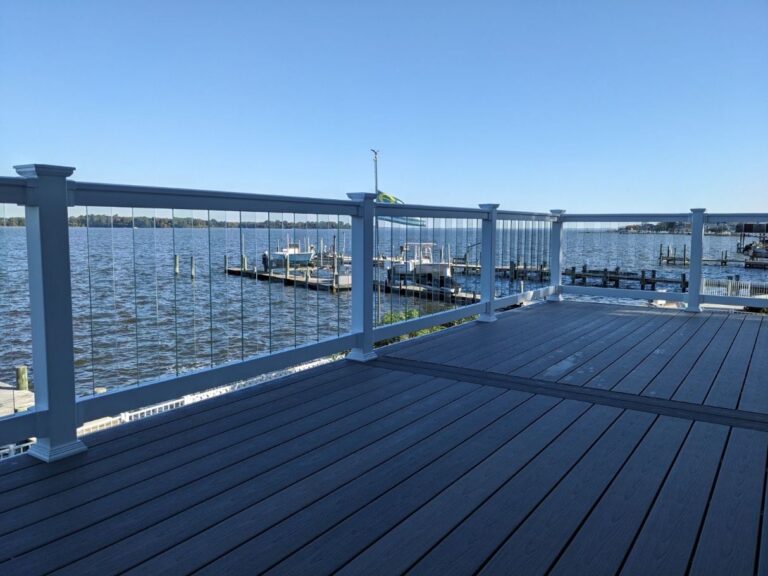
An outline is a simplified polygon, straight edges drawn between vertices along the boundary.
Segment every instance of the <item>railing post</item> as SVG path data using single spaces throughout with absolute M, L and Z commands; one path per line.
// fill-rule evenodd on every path
M 48 462 L 58 460 L 83 451 L 87 447 L 77 437 L 77 417 L 75 383 L 68 219 L 67 177 L 75 171 L 70 167 L 33 164 L 15 166 L 16 173 L 28 179 L 28 197 L 25 210 L 26 222 L 35 397 L 36 408 L 47 412 L 44 427 L 28 454 Z
M 487 211 L 487 215 L 482 219 L 481 241 L 481 300 L 484 304 L 484 309 L 477 319 L 482 322 L 492 322 L 496 320 L 494 307 L 495 285 L 496 228 L 498 204 L 479 204 L 480 208 Z
M 553 301 L 562 301 L 561 291 L 562 281 L 562 267 L 563 255 L 562 246 L 563 224 L 561 216 L 565 213 L 565 210 L 554 209 L 549 211 L 556 219 L 551 223 L 550 236 L 549 257 L 550 279 L 550 285 L 554 287 L 554 293 L 548 296 L 546 300 Z
M 377 194 L 371 193 L 348 193 L 349 198 L 360 203 L 358 214 L 352 218 L 352 330 L 356 337 L 357 343 L 348 355 L 347 359 L 363 362 L 370 360 L 376 357 L 373 347 L 373 324 L 374 320 L 373 301 L 374 215 L 374 200 Z
M 703 253 L 704 227 L 705 213 L 706 209 L 701 208 L 691 209 L 691 243 L 689 273 L 688 289 L 686 311 L 700 312 Z

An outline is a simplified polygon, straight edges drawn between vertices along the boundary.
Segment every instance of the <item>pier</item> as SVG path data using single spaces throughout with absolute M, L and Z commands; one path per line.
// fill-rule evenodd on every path
M 623 271 L 618 267 L 611 269 L 606 268 L 600 269 L 588 269 L 586 264 L 579 271 L 573 266 L 563 271 L 563 276 L 569 278 L 572 285 L 579 283 L 583 286 L 591 285 L 605 288 L 610 287 L 617 288 L 633 286 L 643 290 L 657 290 L 657 285 L 669 285 L 678 287 L 682 293 L 687 291 L 689 282 L 686 273 L 681 273 L 679 277 L 672 277 L 658 276 L 656 270 L 642 270 L 638 273 L 633 271 Z
M 316 291 L 327 291 L 333 293 L 352 290 L 351 275 L 336 275 L 332 277 L 317 277 L 315 268 L 291 268 L 290 271 L 280 270 L 261 271 L 254 269 L 244 269 L 237 267 L 230 267 L 225 270 L 228 275 L 245 277 L 265 281 L 282 283 L 287 286 L 294 286 Z

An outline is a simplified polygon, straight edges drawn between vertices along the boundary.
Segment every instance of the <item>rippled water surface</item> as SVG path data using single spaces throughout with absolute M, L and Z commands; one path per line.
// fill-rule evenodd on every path
M 261 266 L 261 255 L 269 246 L 272 251 L 290 241 L 318 247 L 336 244 L 340 251 L 350 254 L 350 229 L 306 230 L 281 230 L 193 227 L 187 228 L 70 228 L 72 281 L 77 388 L 80 394 L 93 393 L 96 388 L 129 385 L 155 378 L 281 350 L 346 333 L 350 328 L 351 292 L 330 293 L 227 275 L 224 271 L 225 257 L 230 266 L 238 266 L 241 250 L 249 256 L 249 266 Z M 29 310 L 25 228 L 0 227 L 0 382 L 13 383 L 15 365 L 31 365 Z M 673 247 L 681 254 L 690 237 L 669 234 L 624 234 L 566 229 L 564 243 L 566 266 L 658 270 L 660 275 L 678 276 L 686 267 L 658 267 L 659 248 Z M 403 241 L 430 241 L 444 257 L 467 256 L 470 261 L 479 262 L 479 229 L 474 223 L 457 229 L 408 230 L 384 226 L 379 230 L 379 254 L 396 256 Z M 512 231 L 500 237 L 497 256 L 498 264 L 546 265 L 548 237 L 545 231 L 515 237 Z M 452 305 L 396 295 L 378 294 L 377 316 L 416 309 L 420 315 L 441 310 Z M 766 280 L 766 272 L 745 270 L 742 263 L 729 266 L 705 266 L 705 277 L 740 276 L 742 280 Z M 735 254 L 736 237 L 705 237 L 705 258 L 717 258 L 725 251 Z M 520 290 L 519 280 L 497 279 L 497 294 L 504 295 Z M 465 292 L 479 291 L 479 276 L 458 276 Z M 174 255 L 179 255 L 179 274 L 174 272 Z M 539 286 L 534 280 L 523 287 L 527 289 Z

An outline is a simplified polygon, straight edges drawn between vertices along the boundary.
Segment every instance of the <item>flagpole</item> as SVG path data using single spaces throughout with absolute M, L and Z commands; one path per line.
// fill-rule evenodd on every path
M 378 195 L 379 191 L 378 186 L 378 157 L 379 151 L 374 149 L 370 149 L 373 154 L 374 172 L 375 184 L 374 193 Z
M 373 154 L 374 172 L 374 192 L 377 198 L 374 201 L 378 199 L 379 190 L 378 187 L 378 150 L 374 149 L 370 149 Z M 377 286 L 376 311 L 376 323 L 378 323 L 380 316 L 381 286 L 380 276 L 377 272 Z M 374 243 L 375 241 L 374 257 L 378 253 L 379 247 L 379 222 L 374 212 L 374 217 L 376 222 Z M 370 265 L 375 265 L 373 261 Z

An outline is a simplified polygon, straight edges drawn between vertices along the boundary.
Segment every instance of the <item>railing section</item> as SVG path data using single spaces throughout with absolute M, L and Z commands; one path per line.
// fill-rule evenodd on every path
M 766 307 L 765 299 L 768 292 L 768 245 L 765 230 L 768 214 L 709 214 L 703 209 L 693 209 L 687 214 L 651 214 L 561 215 L 562 228 L 561 241 L 563 249 L 559 293 L 604 298 L 644 299 L 658 303 L 671 302 L 683 304 L 690 311 L 698 311 L 702 304 L 724 304 L 761 309 Z
M 17 166 L 21 178 L 0 178 L 0 393 L 11 395 L 11 410 L 0 418 L 0 446 L 24 446 L 35 437 L 29 453 L 50 462 L 86 449 L 76 430 L 85 423 L 122 413 L 151 414 L 176 405 L 189 394 L 205 397 L 267 373 L 338 353 L 362 362 L 376 357 L 375 344 L 471 318 L 492 323 L 499 309 L 535 298 L 559 299 L 565 294 L 678 302 L 693 311 L 708 303 L 765 308 L 768 253 L 767 214 L 708 214 L 699 208 L 683 214 L 570 215 L 558 209 L 545 214 L 501 211 L 496 203 L 463 208 L 376 203 L 374 193 L 349 194 L 349 200 L 326 200 L 205 191 L 83 183 L 70 179 L 73 168 L 42 165 Z M 32 401 L 23 407 L 16 403 L 25 386 Z
M 768 232 L 765 215 L 736 215 L 712 214 L 707 216 L 704 227 L 701 294 L 704 302 L 741 305 L 758 308 L 768 308 Z
M 32 350 L 26 239 L 23 208 L 8 203 L 0 203 L 0 420 L 35 407 L 34 386 L 34 373 L 32 369 Z M 24 449 L 28 444 L 27 438 L 18 437 L 8 445 L 0 447 L 0 459 Z

